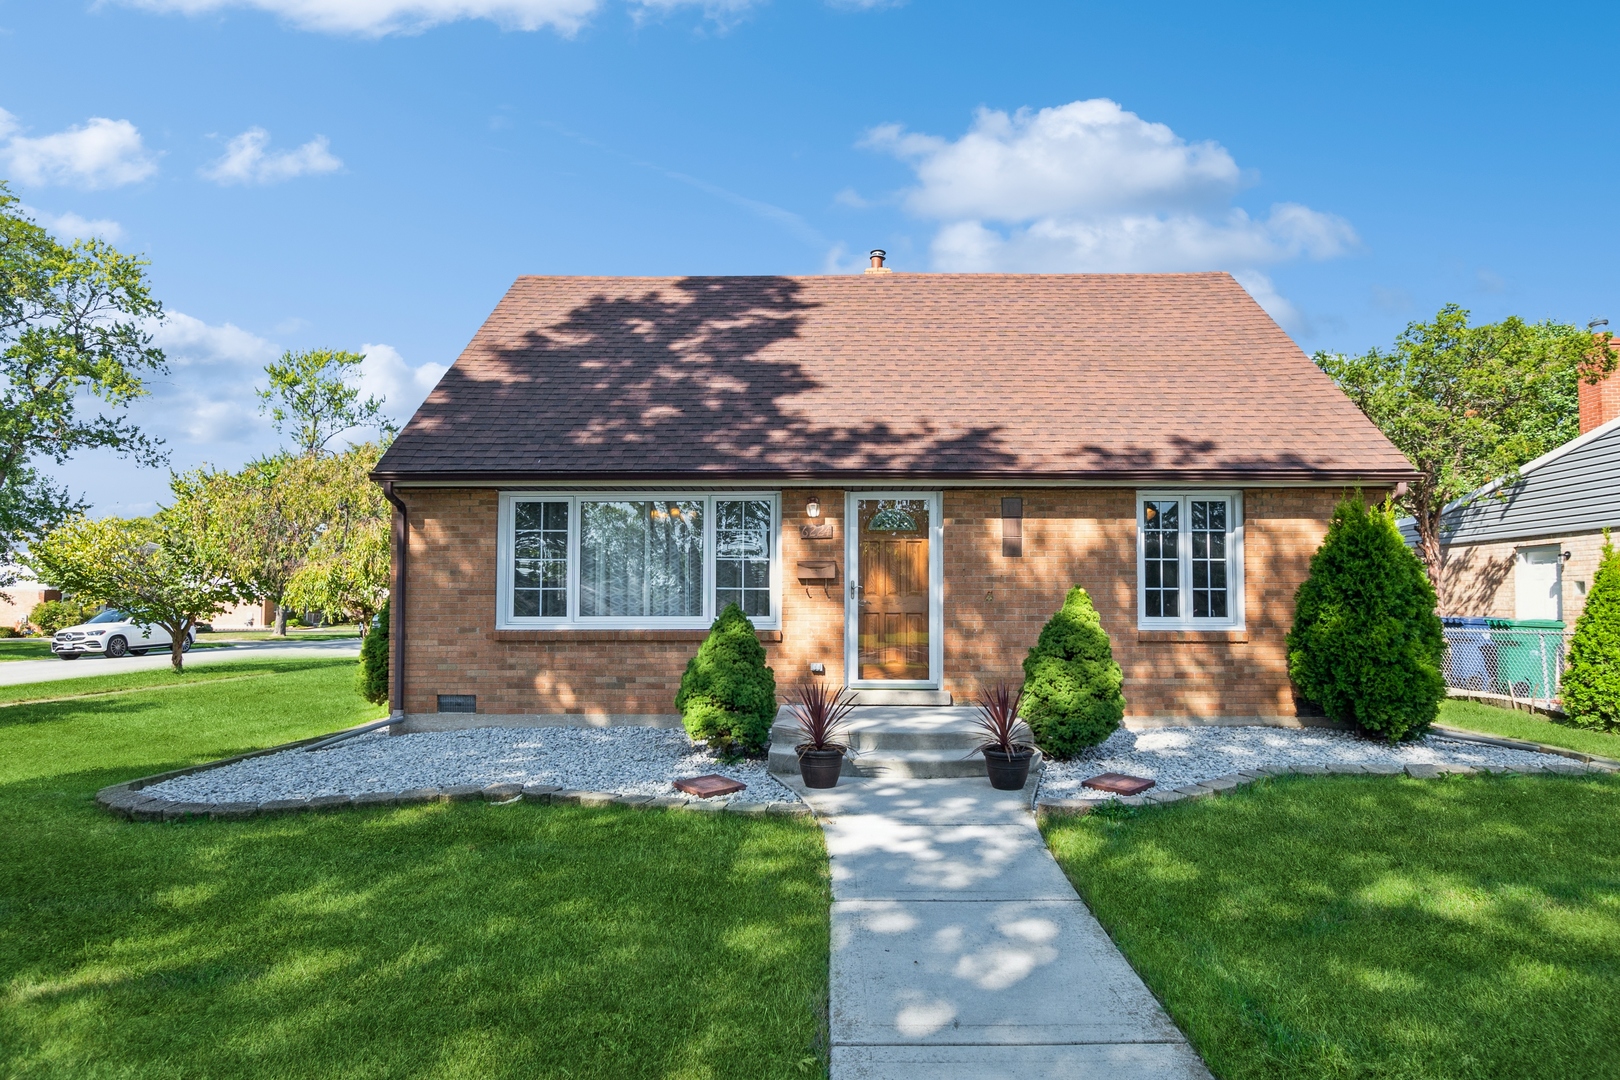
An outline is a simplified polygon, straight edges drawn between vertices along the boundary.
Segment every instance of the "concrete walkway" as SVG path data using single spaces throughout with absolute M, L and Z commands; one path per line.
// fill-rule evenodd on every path
M 55 659 L 9 661 L 0 663 L 0 687 L 166 668 L 171 664 L 170 652 L 165 646 L 161 652 L 154 652 L 142 657 L 128 656 L 116 659 L 98 656 L 88 656 L 72 661 Z M 273 660 L 358 657 L 360 643 L 358 638 L 285 643 L 270 641 L 255 641 L 193 649 L 185 655 L 184 665 L 188 667 L 244 659 Z
M 830 1023 L 832 1080 L 990 1080 L 1002 1077 L 1024 1080 L 1210 1080 L 1203 1064 L 1076 894 L 1045 846 L 1029 810 L 1030 792 L 996 792 L 982 779 L 845 779 L 831 791 L 809 791 L 795 778 L 789 783 L 808 801 L 823 825 L 831 860 L 833 894 Z

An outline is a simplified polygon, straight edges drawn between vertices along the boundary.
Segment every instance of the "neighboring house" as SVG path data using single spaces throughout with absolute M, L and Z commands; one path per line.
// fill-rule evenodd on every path
M 699 278 L 520 277 L 378 464 L 374 475 L 395 502 L 394 707 L 413 726 L 539 722 L 674 724 L 679 677 L 720 607 L 735 601 L 753 618 L 784 697 L 808 678 L 859 688 L 864 702 L 969 702 L 985 683 L 1022 681 L 1021 661 L 1072 584 L 1089 589 L 1124 671 L 1129 714 L 1144 721 L 1291 722 L 1297 713 L 1283 650 L 1296 592 L 1336 504 L 1349 489 L 1380 500 L 1412 467 L 1229 275 L 939 275 L 878 272 L 852 276 Z
M 234 630 L 261 630 L 268 626 L 273 626 L 275 617 L 275 606 L 273 602 L 266 600 L 234 605 L 227 610 L 206 620 L 214 631 Z
M 1527 619 L 1556 619 L 1572 625 L 1581 612 L 1600 557 L 1603 527 L 1620 530 L 1620 380 L 1612 375 L 1597 386 L 1580 385 L 1580 436 L 1520 468 L 1520 478 L 1510 487 L 1493 483 L 1452 504 L 1441 516 L 1443 559 L 1439 600 L 1441 614 Z M 1400 524 L 1409 543 L 1415 543 L 1416 532 L 1409 518 Z
M 28 626 L 28 620 L 35 606 L 46 601 L 61 600 L 62 594 L 59 590 L 27 577 L 23 577 L 14 584 L 0 588 L 0 626 L 21 630 Z

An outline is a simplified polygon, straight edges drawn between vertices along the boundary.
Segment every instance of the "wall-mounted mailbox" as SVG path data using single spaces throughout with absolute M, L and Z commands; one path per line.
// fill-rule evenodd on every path
M 837 561 L 832 559 L 810 560 L 799 561 L 797 565 L 797 576 L 801 582 L 818 584 L 835 583 L 838 579 L 838 570 Z

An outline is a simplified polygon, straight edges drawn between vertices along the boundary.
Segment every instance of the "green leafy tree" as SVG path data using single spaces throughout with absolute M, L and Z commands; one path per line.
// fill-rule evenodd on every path
M 302 562 L 286 586 L 285 603 L 296 610 L 319 611 L 329 619 L 355 616 L 364 633 L 388 595 L 390 580 L 390 547 L 391 509 L 378 486 L 368 478 L 384 448 L 380 443 L 365 443 L 327 459 L 319 500 L 322 522 Z
M 1312 558 L 1309 576 L 1296 593 L 1294 624 L 1286 639 L 1289 674 L 1300 693 L 1334 719 L 1395 741 L 1421 735 L 1435 718 L 1446 691 L 1441 671 L 1444 647 L 1441 623 L 1435 613 L 1436 595 L 1418 560 L 1400 537 L 1392 506 L 1370 507 L 1360 497 L 1347 497 L 1337 506 L 1324 541 Z
M 73 518 L 31 544 L 25 562 L 42 579 L 76 596 L 115 608 L 140 625 L 162 627 L 171 637 L 171 663 L 176 672 L 183 670 L 183 647 L 193 629 L 244 596 L 238 583 L 230 578 L 207 507 L 183 496 L 154 518 L 93 520 L 82 516 Z
M 391 434 L 394 424 L 382 412 L 384 400 L 373 395 L 362 400 L 357 382 L 365 355 L 324 349 L 300 352 L 289 351 L 265 368 L 269 386 L 258 391 L 261 412 L 268 412 L 277 431 L 291 436 L 302 456 L 325 453 L 329 442 L 338 435 L 357 428 L 373 428 Z
M 721 751 L 755 753 L 764 748 L 777 712 L 774 671 L 765 664 L 766 655 L 753 626 L 735 602 L 726 606 L 683 674 L 675 704 L 692 739 L 705 742 Z
M 1520 466 L 1578 435 L 1578 383 L 1583 378 L 1594 383 L 1616 367 L 1611 336 L 1548 321 L 1532 324 L 1514 317 L 1495 324 L 1469 326 L 1467 310 L 1447 304 L 1430 323 L 1411 323 L 1388 352 L 1374 348 L 1359 357 L 1318 353 L 1314 360 L 1408 458 L 1421 475 L 1398 502 L 1415 520 L 1419 553 L 1431 583 L 1438 591 L 1442 564 L 1441 515 L 1446 506 L 1497 479 L 1511 484 Z
M 149 438 L 128 421 L 124 408 L 147 393 L 144 378 L 167 370 L 163 352 L 152 344 L 151 328 L 162 318 L 162 306 L 152 295 L 145 274 L 147 263 L 95 238 L 62 245 L 20 211 L 16 198 L 0 183 L 0 566 L 13 563 L 18 545 L 70 519 L 84 504 L 37 472 L 37 462 L 63 463 L 81 449 L 109 450 L 151 467 L 166 460 L 159 441 Z
M 1573 723 L 1613 730 L 1620 729 L 1620 556 L 1605 529 L 1601 560 L 1570 645 L 1568 669 L 1562 680 L 1561 697 L 1566 714 Z
M 386 599 L 371 623 L 367 624 L 366 634 L 361 647 L 357 677 L 357 689 L 364 699 L 374 704 L 381 704 L 388 701 L 390 695 L 389 674 L 389 606 Z
M 1118 728 L 1124 713 L 1123 674 L 1112 656 L 1110 640 L 1086 591 L 1077 585 L 1070 590 L 1061 609 L 1045 624 L 1036 643 L 1023 662 L 1025 680 L 1022 691 L 1021 714 L 1033 733 L 1038 747 L 1049 757 L 1064 761 L 1084 749 L 1101 743 Z
M 270 600 L 276 607 L 275 633 L 285 636 L 288 613 L 285 596 L 294 577 L 305 565 L 310 553 L 334 515 L 335 487 L 341 468 L 331 457 L 279 455 L 254 460 L 237 473 L 202 468 L 174 477 L 172 483 L 177 495 L 207 509 L 233 579 L 242 583 L 253 599 Z

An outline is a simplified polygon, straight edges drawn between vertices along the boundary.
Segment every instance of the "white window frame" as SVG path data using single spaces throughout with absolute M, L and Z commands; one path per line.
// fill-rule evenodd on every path
M 665 629 L 709 629 L 719 612 L 715 607 L 716 579 L 716 503 L 732 501 L 768 501 L 771 506 L 772 534 L 770 589 L 772 617 L 751 619 L 757 630 L 781 629 L 782 569 L 781 497 L 776 491 L 702 492 L 655 489 L 630 491 L 509 491 L 500 493 L 496 583 L 496 628 L 506 630 Z M 703 613 L 698 617 L 663 617 L 641 616 L 580 617 L 580 502 L 616 502 L 661 501 L 698 501 L 704 503 L 704 528 Z M 537 501 L 569 504 L 567 552 L 567 617 L 516 616 L 512 615 L 516 504 Z
M 1136 588 L 1138 604 L 1138 628 L 1146 630 L 1242 630 L 1245 626 L 1244 597 L 1244 524 L 1242 494 L 1240 490 L 1214 489 L 1166 489 L 1137 491 L 1135 524 L 1137 565 Z M 1192 540 L 1190 502 L 1223 499 L 1228 503 L 1227 579 L 1229 615 L 1224 618 L 1194 618 L 1191 614 L 1191 554 Z M 1173 501 L 1180 502 L 1179 516 L 1182 526 L 1178 533 L 1178 557 L 1179 609 L 1183 614 L 1175 618 L 1149 617 L 1146 612 L 1144 506 L 1148 501 Z

